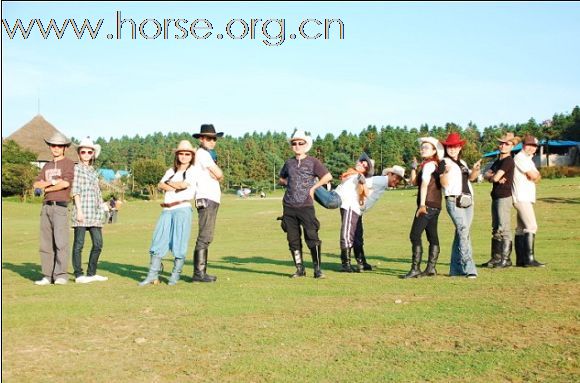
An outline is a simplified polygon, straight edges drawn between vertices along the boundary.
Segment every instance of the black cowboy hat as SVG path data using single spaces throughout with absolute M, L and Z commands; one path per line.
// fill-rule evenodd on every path
M 224 133 L 222 132 L 216 133 L 215 129 L 213 125 L 214 124 L 203 124 L 200 129 L 200 133 L 193 134 L 192 136 L 195 138 L 199 138 L 203 136 L 212 137 L 222 137 Z

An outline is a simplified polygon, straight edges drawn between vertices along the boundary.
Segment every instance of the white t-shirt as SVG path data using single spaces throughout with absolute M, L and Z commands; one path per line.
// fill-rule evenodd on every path
M 372 208 L 385 191 L 388 186 L 389 181 L 388 176 L 374 176 L 366 179 L 366 185 L 369 190 L 370 194 L 367 198 L 364 205 L 361 210 L 363 214 L 364 213 Z
M 173 168 L 168 169 L 160 182 L 165 182 L 169 180 L 172 182 L 178 182 L 185 181 L 190 185 L 185 189 L 180 191 L 172 190 L 165 192 L 164 201 L 166 203 L 171 203 L 179 201 L 188 201 L 168 208 L 164 208 L 164 210 L 172 210 L 177 208 L 181 208 L 185 206 L 191 206 L 190 201 L 195 198 L 197 181 L 199 177 L 199 172 L 194 166 L 190 166 L 185 172 L 185 178 L 183 172 L 185 171 L 179 170 L 174 172 Z
M 445 164 L 451 164 L 450 168 L 447 174 L 448 186 L 444 188 L 444 194 L 447 198 L 447 196 L 457 196 L 461 195 L 463 190 L 462 179 L 462 173 L 460 167 L 451 159 L 445 156 Z M 468 181 L 469 190 L 472 196 L 474 195 L 473 190 L 471 183 Z M 460 160 L 460 163 L 464 166 L 469 169 L 466 162 L 464 160 Z M 469 175 L 471 174 L 471 170 L 469 170 Z
M 350 176 L 345 180 L 337 187 L 336 191 L 340 196 L 342 201 L 341 208 L 344 209 L 350 209 L 357 214 L 360 215 L 361 211 L 359 203 L 358 186 L 358 175 L 357 174 Z
M 533 164 L 532 156 L 527 155 L 522 149 L 514 158 L 515 165 L 513 182 L 512 185 L 512 194 L 514 203 L 521 202 L 527 202 L 536 203 L 536 187 L 533 181 L 528 180 L 525 173 L 529 171 L 538 171 L 534 163 Z
M 216 164 L 208 151 L 202 148 L 198 148 L 195 157 L 195 166 L 199 172 L 199 176 L 197 184 L 197 192 L 196 199 L 209 199 L 219 204 L 221 200 L 221 191 L 219 181 L 218 181 L 212 177 L 210 172 L 209 167 L 216 166 Z

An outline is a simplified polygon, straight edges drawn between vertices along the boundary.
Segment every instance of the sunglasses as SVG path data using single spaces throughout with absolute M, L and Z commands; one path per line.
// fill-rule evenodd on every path
M 500 141 L 499 146 L 508 146 L 512 144 L 509 142 L 501 142 Z
M 293 141 L 291 144 L 291 146 L 301 146 L 306 145 L 306 142 L 304 141 Z
M 51 147 L 57 147 L 62 148 L 60 147 L 64 147 L 67 145 L 53 144 L 48 145 Z
M 80 153 L 81 154 L 83 155 L 86 154 L 92 155 L 94 152 L 92 150 L 84 151 L 86 150 L 81 150 Z
M 178 152 L 178 155 L 190 156 L 193 154 L 190 152 Z
M 217 137 L 215 137 L 205 136 L 205 138 L 204 136 L 205 140 L 210 141 L 217 141 Z

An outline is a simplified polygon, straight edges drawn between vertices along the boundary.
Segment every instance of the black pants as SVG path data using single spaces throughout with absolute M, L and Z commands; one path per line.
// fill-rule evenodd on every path
M 209 199 L 205 199 L 207 207 L 200 208 L 202 207 L 197 208 L 198 214 L 198 223 L 199 229 L 195 248 L 196 252 L 198 250 L 208 249 L 210 244 L 213 239 L 217 214 L 220 204 Z
M 296 208 L 284 206 L 283 211 L 282 226 L 287 235 L 288 244 L 291 251 L 298 250 L 302 250 L 301 233 L 301 225 L 303 229 L 306 243 L 308 248 L 312 248 L 321 244 L 318 235 L 320 224 L 315 215 L 315 210 L 313 206 Z
M 432 245 L 439 245 L 438 232 L 437 225 L 438 227 L 438 218 L 441 210 L 436 208 L 427 207 L 427 214 L 416 217 L 416 212 L 411 229 L 410 235 L 410 239 L 413 246 L 421 246 L 421 235 L 425 230 L 428 242 Z
M 74 227 L 74 238 L 72 260 L 75 278 L 83 275 L 81 256 L 84 245 L 86 231 L 89 231 L 92 243 L 87 272 L 87 276 L 94 276 L 96 273 L 98 260 L 102 250 L 103 245 L 103 241 L 101 227 Z
M 358 222 L 355 233 L 354 242 L 354 248 L 362 248 L 364 244 L 364 237 L 363 220 L 363 216 L 361 215 Z

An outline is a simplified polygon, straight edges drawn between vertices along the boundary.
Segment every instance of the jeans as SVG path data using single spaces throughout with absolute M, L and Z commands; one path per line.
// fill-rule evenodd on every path
M 207 206 L 202 208 L 197 208 L 198 214 L 198 223 L 199 227 L 197 240 L 196 242 L 195 251 L 206 249 L 208 249 L 210 244 L 213 239 L 217 214 L 220 204 L 212 200 L 206 199 Z
M 476 267 L 473 258 L 473 253 L 470 235 L 470 229 L 473 219 L 474 205 L 467 208 L 457 208 L 455 199 L 446 199 L 446 205 L 447 211 L 455 227 L 455 234 L 452 247 L 450 266 L 450 276 L 467 275 L 477 275 Z
M 422 246 L 421 236 L 425 230 L 428 241 L 431 245 L 439 245 L 438 234 L 438 218 L 441 210 L 436 208 L 427 207 L 427 214 L 417 217 L 415 212 L 415 218 L 414 218 L 410 234 L 410 239 L 413 247 Z
M 88 229 L 92 243 L 87 272 L 87 276 L 94 276 L 96 273 L 98 260 L 102 250 L 103 244 L 102 231 L 102 227 L 84 227 L 80 226 L 78 227 L 74 227 L 74 236 L 72 260 L 75 278 L 83 275 L 82 264 L 81 260 L 84 244 L 86 232 Z
M 492 235 L 495 240 L 511 240 L 511 220 L 512 196 L 504 198 L 493 199 L 491 204 L 492 220 Z
M 157 223 L 154 233 L 150 249 L 150 256 L 162 258 L 170 249 L 175 258 L 179 258 L 184 259 L 186 256 L 189 239 L 191 231 L 192 217 L 193 215 L 191 207 L 187 206 L 171 210 L 164 210 L 161 215 Z

